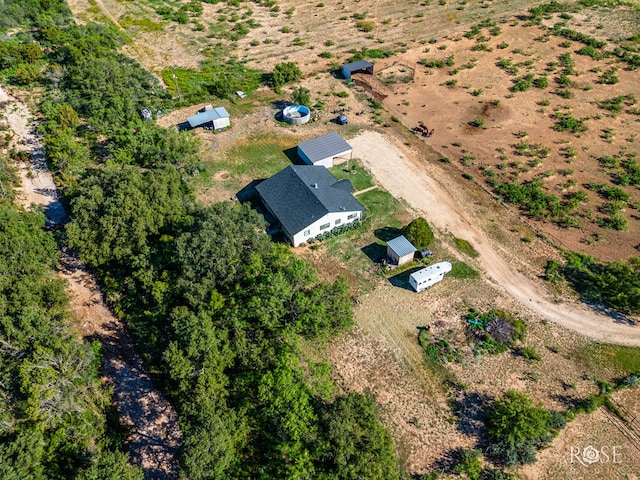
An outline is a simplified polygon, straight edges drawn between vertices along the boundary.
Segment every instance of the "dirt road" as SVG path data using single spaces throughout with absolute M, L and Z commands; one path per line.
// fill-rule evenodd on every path
M 521 274 L 500 255 L 497 248 L 476 225 L 463 198 L 456 198 L 438 178 L 442 174 L 432 165 L 407 156 L 381 134 L 373 131 L 367 131 L 348 141 L 353 147 L 355 155 L 360 158 L 379 183 L 395 197 L 404 199 L 410 206 L 423 213 L 432 225 L 442 231 L 449 231 L 457 237 L 468 240 L 480 254 L 479 260 L 489 280 L 495 282 L 507 291 L 510 295 L 535 313 L 583 335 L 599 341 L 625 345 L 640 346 L 640 326 L 630 324 L 624 320 L 598 314 L 585 305 L 555 303 L 541 285 Z
M 178 478 L 178 467 L 175 456 L 181 443 L 181 433 L 176 412 L 145 372 L 140 357 L 136 354 L 130 337 L 121 321 L 113 316 L 105 304 L 99 287 L 94 278 L 75 257 L 63 251 L 59 274 L 67 283 L 67 293 L 70 299 L 72 312 L 79 323 L 78 328 L 84 337 L 102 342 L 102 379 L 114 389 L 113 401 L 120 414 L 120 422 L 131 429 L 128 444 L 133 463 L 142 467 L 146 479 L 165 480 Z M 1 108 L 8 124 L 14 135 L 12 147 L 28 152 L 31 162 L 18 165 L 22 186 L 18 191 L 17 201 L 27 209 L 33 205 L 44 206 L 48 222 L 55 224 L 64 221 L 66 214 L 59 200 L 56 188 L 46 163 L 42 140 L 35 132 L 35 127 L 28 107 L 17 99 L 7 96 Z

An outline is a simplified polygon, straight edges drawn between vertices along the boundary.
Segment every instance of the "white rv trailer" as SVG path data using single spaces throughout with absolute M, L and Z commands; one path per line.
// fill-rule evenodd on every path
M 446 273 L 450 272 L 452 268 L 452 264 L 449 262 L 440 262 L 417 271 L 411 274 L 409 280 L 410 285 L 418 292 L 422 291 L 441 281 Z

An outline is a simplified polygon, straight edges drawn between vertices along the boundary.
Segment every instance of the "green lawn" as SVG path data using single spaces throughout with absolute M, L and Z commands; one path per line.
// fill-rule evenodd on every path
M 333 167 L 328 170 L 338 179 L 347 179 L 351 181 L 356 191 L 362 190 L 369 187 L 373 186 L 373 180 L 371 175 L 360 163 L 357 159 Z
M 400 219 L 406 209 L 401 203 L 384 190 L 380 189 L 375 189 L 357 196 L 358 201 L 366 208 L 366 220 L 357 228 L 332 238 L 325 241 L 328 255 L 346 264 L 351 272 L 355 273 L 362 282 L 366 284 L 365 272 L 370 270 L 373 262 L 369 256 L 374 250 L 378 255 L 385 250 L 384 241 L 379 238 L 381 231 L 399 228 L 403 225 Z M 345 171 L 345 175 L 351 175 Z
M 404 225 L 398 219 L 401 213 L 405 211 L 405 207 L 389 193 L 381 188 L 377 188 L 357 196 L 357 200 L 365 207 L 367 219 L 366 223 L 373 230 L 377 228 L 387 227 L 400 228 Z
M 461 261 L 455 260 L 449 260 L 452 264 L 452 269 L 449 275 L 454 278 L 470 279 L 474 279 L 479 278 L 479 273 L 473 268 L 467 264 Z
M 292 164 L 284 151 L 297 146 L 298 140 L 292 136 L 281 136 L 275 137 L 268 134 L 254 134 L 237 142 L 229 151 L 218 156 L 215 150 L 211 152 L 212 159 L 206 162 L 208 172 L 228 171 L 229 177 L 224 183 L 223 188 L 236 191 L 244 186 L 248 181 L 265 179 Z
M 479 254 L 467 240 L 462 239 L 454 237 L 454 244 L 457 250 L 472 258 L 476 258 Z
M 603 369 L 611 369 L 615 372 L 614 374 L 623 377 L 632 373 L 640 372 L 640 348 L 625 346 L 593 343 L 586 347 L 574 351 L 572 355 L 587 365 L 591 369 L 596 372 L 603 372 L 595 374 L 605 376 L 606 374 Z

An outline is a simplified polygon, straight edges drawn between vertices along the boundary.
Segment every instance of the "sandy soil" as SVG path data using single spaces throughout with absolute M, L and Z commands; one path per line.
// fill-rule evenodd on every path
M 399 65 L 415 70 L 412 81 L 388 84 L 393 93 L 382 101 L 386 109 L 410 129 L 422 122 L 436 132 L 432 138 L 416 137 L 415 142 L 425 142 L 463 172 L 470 174 L 480 183 L 485 183 L 487 170 L 501 181 L 513 178 L 520 182 L 537 178 L 542 180 L 545 192 L 562 197 L 577 190 L 584 190 L 589 182 L 612 184 L 612 172 L 602 167 L 597 158 L 637 152 L 640 124 L 629 106 L 615 116 L 597 106 L 597 102 L 620 96 L 640 97 L 640 84 L 637 80 L 637 72 L 629 71 L 612 59 L 598 61 L 575 53 L 582 45 L 574 42 L 568 47 L 562 45 L 565 39 L 553 36 L 545 38 L 546 31 L 540 27 L 524 27 L 520 25 L 498 24 L 502 33 L 491 37 L 488 28 L 482 29 L 488 51 L 472 51 L 479 42 L 459 36 L 442 39 L 436 44 L 415 48 L 376 63 L 376 78 L 384 78 L 386 73 Z M 618 231 L 598 226 L 595 221 L 604 203 L 602 196 L 587 190 L 589 200 L 569 215 L 582 224 L 581 228 L 563 228 L 551 221 L 529 221 L 562 248 L 592 255 L 601 260 L 618 260 L 637 255 L 640 235 L 640 217 L 634 203 L 640 201 L 637 188 L 621 186 L 630 197 L 629 206 L 623 210 L 629 222 L 628 231 Z M 575 64 L 575 75 L 569 75 L 571 99 L 564 99 L 555 94 L 561 69 L 548 67 L 562 54 L 570 54 Z M 588 131 L 578 135 L 554 130 L 556 115 L 565 113 L 584 120 Z M 510 92 L 514 79 L 526 75 L 547 75 L 549 86 L 515 93 Z M 548 156 L 529 165 L 531 158 L 516 154 L 516 145 L 521 141 L 538 144 L 548 149 Z M 567 27 L 602 39 L 603 32 L 588 22 L 575 18 Z M 428 68 L 418 64 L 422 60 L 442 60 L 450 56 L 455 59 L 452 67 Z M 617 69 L 618 83 L 611 85 L 597 83 L 601 72 L 610 68 Z M 501 59 L 508 59 L 519 66 L 517 76 L 509 75 L 495 64 Z M 470 125 L 476 118 L 485 122 L 481 128 Z M 566 154 L 571 148 L 575 153 L 573 157 Z M 595 236 L 607 241 L 591 241 Z M 509 47 L 498 48 L 501 43 Z
M 178 466 L 175 456 L 181 443 L 181 435 L 176 412 L 145 372 L 140 358 L 135 352 L 131 339 L 122 322 L 114 316 L 105 304 L 101 291 L 94 278 L 71 252 L 66 251 L 61 254 L 61 267 L 58 274 L 66 283 L 72 311 L 77 322 L 77 329 L 87 339 L 98 340 L 103 344 L 102 369 L 103 381 L 114 388 L 113 401 L 120 414 L 120 421 L 131 428 L 128 444 L 133 464 L 141 466 L 147 479 L 172 479 L 178 477 Z M 59 224 L 65 220 L 66 214 L 58 198 L 57 191 L 45 160 L 42 140 L 35 132 L 36 125 L 27 106 L 18 99 L 7 97 L 7 101 L 2 104 L 2 112 L 14 135 L 12 148 L 28 152 L 31 162 L 18 165 L 23 187 L 18 192 L 17 202 L 27 208 L 44 207 L 49 224 Z
M 551 444 L 550 448 L 539 453 L 537 463 L 523 467 L 519 472 L 521 480 L 568 480 L 581 478 L 592 480 L 626 479 L 637 480 L 640 469 L 640 443 L 619 419 L 602 407 L 591 415 L 582 414 L 572 421 Z M 583 452 L 590 447 L 595 448 L 599 454 L 596 461 L 589 463 L 584 461 Z M 626 391 L 628 396 L 637 396 L 637 391 Z
M 489 280 L 499 285 L 522 304 L 539 315 L 596 340 L 627 345 L 640 346 L 640 328 L 635 324 L 620 318 L 601 315 L 580 304 L 556 304 L 536 282 L 519 272 L 502 257 L 497 246 L 476 226 L 465 205 L 465 198 L 461 189 L 456 189 L 450 184 L 446 186 L 438 180 L 441 176 L 437 170 L 426 162 L 420 163 L 410 158 L 379 133 L 369 131 L 349 140 L 358 156 L 386 190 L 396 197 L 406 200 L 409 205 L 425 215 L 434 226 L 440 230 L 453 233 L 456 237 L 468 240 L 480 255 L 479 260 Z

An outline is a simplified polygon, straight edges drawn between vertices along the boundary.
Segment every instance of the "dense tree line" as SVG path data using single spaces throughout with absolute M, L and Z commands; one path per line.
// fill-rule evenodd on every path
M 33 30 L 29 41 L 38 41 L 43 55 L 35 82 L 45 87 L 41 109 L 45 119 L 42 127 L 49 160 L 73 218 L 66 230 L 66 241 L 98 274 L 116 313 L 125 319 L 133 332 L 145 361 L 178 409 L 185 442 L 179 456 L 183 476 L 193 479 L 247 478 L 392 479 L 401 476 L 390 436 L 377 419 L 375 403 L 369 396 L 340 393 L 331 383 L 328 365 L 310 355 L 324 340 L 353 324 L 347 281 L 320 282 L 312 266 L 297 258 L 286 246 L 274 244 L 264 232 L 264 220 L 248 206 L 226 202 L 205 208 L 194 200 L 189 178 L 198 162 L 197 147 L 190 136 L 167 131 L 141 119 L 140 108 L 164 109 L 169 98 L 149 73 L 116 51 L 122 40 L 114 29 L 95 25 L 53 24 L 48 22 Z M 86 363 L 89 373 L 95 373 L 95 361 Z M 13 65 L 1 72 L 11 79 Z
M 55 276 L 53 269 L 57 262 L 57 247 L 52 235 L 44 230 L 43 214 L 25 212 L 11 204 L 12 194 L 0 199 L 0 386 L 0 477 L 4 479 L 60 479 L 64 478 L 93 479 L 141 479 L 141 471 L 128 466 L 128 454 L 113 448 L 115 441 L 114 431 L 107 428 L 106 413 L 110 407 L 107 392 L 98 380 L 99 346 L 81 342 L 74 334 L 70 325 L 66 298 L 62 283 Z M 2 192 L 9 192 L 12 186 L 2 178 Z
M 640 313 L 640 257 L 633 257 L 625 261 L 609 262 L 600 262 L 590 256 L 568 251 L 565 255 L 567 261 L 563 264 L 552 260 L 546 265 L 546 277 L 553 282 L 563 277 L 587 301 L 600 303 L 617 311 L 636 315 Z

